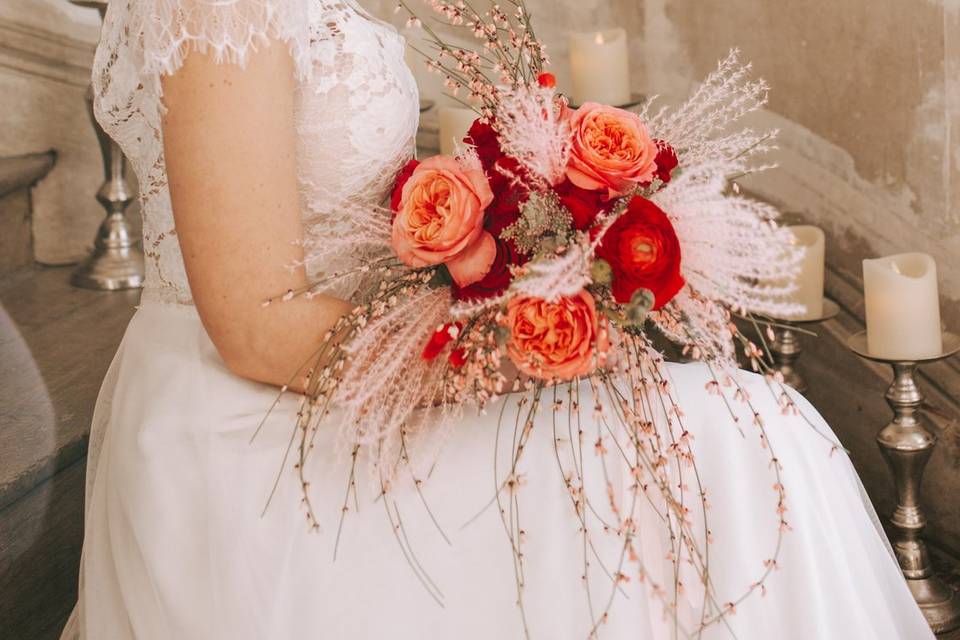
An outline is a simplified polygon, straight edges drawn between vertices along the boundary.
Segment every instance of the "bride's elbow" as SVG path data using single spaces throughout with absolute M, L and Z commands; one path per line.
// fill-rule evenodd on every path
M 273 362 L 275 351 L 263 344 L 262 337 L 253 332 L 233 331 L 217 335 L 210 336 L 218 354 L 224 365 L 230 372 L 239 377 L 260 383 L 277 384 L 273 372 L 279 367 Z
M 263 365 L 254 357 L 240 350 L 218 348 L 218 352 L 226 368 L 233 374 L 239 377 L 258 382 L 268 382 L 263 377 Z

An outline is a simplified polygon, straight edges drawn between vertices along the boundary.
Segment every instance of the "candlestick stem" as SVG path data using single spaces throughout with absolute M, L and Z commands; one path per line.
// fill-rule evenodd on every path
M 785 383 L 803 394 L 807 391 L 807 383 L 796 366 L 802 352 L 802 347 L 797 333 L 791 328 L 785 326 L 776 329 L 774 333 L 775 338 L 770 345 L 775 367 L 783 376 Z
M 72 282 L 75 286 L 92 289 L 109 290 L 136 288 L 142 286 L 144 278 L 144 257 L 132 227 L 126 216 L 126 209 L 135 197 L 124 177 L 126 159 L 119 145 L 109 137 L 96 120 L 93 108 L 92 86 L 85 94 L 88 112 L 99 142 L 104 166 L 105 180 L 95 196 L 107 213 L 98 230 L 92 253 L 79 266 L 73 275 Z M 89 0 L 70 0 L 76 5 L 97 8 L 103 19 L 108 3 Z
M 830 299 L 824 298 L 822 304 L 822 312 L 820 317 L 798 320 L 781 320 L 779 325 L 773 328 L 774 338 L 770 345 L 770 349 L 774 366 L 783 376 L 785 383 L 802 393 L 806 393 L 808 387 L 806 381 L 802 375 L 797 364 L 802 352 L 802 347 L 798 327 L 817 325 L 832 319 L 839 315 L 840 307 Z
M 935 633 L 960 627 L 960 597 L 940 579 L 933 575 L 932 566 L 922 534 L 927 522 L 919 504 L 923 473 L 936 443 L 936 436 L 923 425 L 924 418 L 920 410 L 923 398 L 914 377 L 918 362 L 893 362 L 894 378 L 885 396 L 894 413 L 893 420 L 878 433 L 877 441 L 884 458 L 892 471 L 897 495 L 897 506 L 891 518 L 895 533 L 893 544 L 898 561 L 911 590 Z

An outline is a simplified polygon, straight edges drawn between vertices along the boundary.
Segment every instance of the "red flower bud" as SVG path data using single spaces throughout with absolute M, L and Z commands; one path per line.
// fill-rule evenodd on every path
M 557 84 L 556 78 L 553 73 L 545 72 L 538 75 L 538 82 L 539 86 L 546 88 L 555 88 Z
M 429 361 L 435 359 L 449 343 L 453 341 L 462 327 L 460 323 L 447 323 L 436 330 L 422 352 L 422 359 Z
M 449 353 L 448 362 L 455 368 L 461 368 L 467 363 L 466 352 L 463 348 L 459 348 Z

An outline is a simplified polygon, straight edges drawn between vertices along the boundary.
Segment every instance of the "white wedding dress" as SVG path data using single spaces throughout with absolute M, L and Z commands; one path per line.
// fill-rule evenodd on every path
M 305 521 L 297 476 L 281 464 L 298 404 L 293 397 L 280 402 L 253 443 L 250 438 L 278 395 L 276 389 L 236 377 L 224 366 L 192 305 L 172 217 L 160 132 L 159 74 L 175 71 L 189 47 L 215 51 L 225 60 L 239 63 L 268 36 L 288 42 L 299 70 L 298 113 L 302 200 L 307 234 L 341 203 L 380 203 L 413 149 L 418 113 L 417 87 L 404 63 L 404 41 L 392 28 L 372 18 L 350 0 L 113 0 L 109 7 L 94 70 L 96 117 L 123 148 L 139 176 L 148 271 L 142 302 L 123 339 L 98 399 L 90 441 L 86 526 L 79 602 L 63 637 L 92 639 L 421 639 L 496 640 L 528 637 L 557 640 L 596 638 L 653 640 L 678 637 L 655 592 L 673 576 L 665 530 L 653 512 L 639 514 L 638 548 L 648 575 L 627 575 L 614 595 L 604 567 L 615 566 L 622 546 L 614 532 L 596 532 L 595 549 L 586 552 L 554 452 L 555 437 L 547 415 L 538 417 L 520 469 L 525 484 L 517 495 L 524 534 L 523 615 L 518 605 L 513 556 L 497 507 L 488 507 L 495 492 L 493 458 L 507 455 L 493 428 L 499 406 L 459 424 L 432 468 L 415 468 L 424 496 L 400 482 L 384 500 L 361 481 L 338 534 L 349 468 L 329 434 L 319 438 L 310 490 L 322 527 L 312 532 Z M 722 621 L 698 637 L 758 640 L 918 640 L 932 637 L 865 502 L 851 462 L 798 417 L 784 417 L 762 379 L 745 374 L 745 384 L 768 421 L 769 439 L 782 464 L 792 530 L 785 534 L 776 572 Z M 703 365 L 669 365 L 674 387 L 683 404 L 701 475 L 711 500 L 711 578 L 721 602 L 734 601 L 760 576 L 775 547 L 779 528 L 768 452 L 734 425 L 722 399 L 703 390 L 710 377 Z M 585 490 L 602 504 L 607 486 L 595 459 L 584 455 Z M 692 586 L 678 602 L 677 620 L 696 623 L 700 604 Z M 831 431 L 799 395 L 795 400 L 823 434 Z M 583 427 L 591 443 L 598 427 L 586 416 Z M 262 514 L 279 471 L 279 488 Z M 614 469 L 609 482 L 626 486 Z

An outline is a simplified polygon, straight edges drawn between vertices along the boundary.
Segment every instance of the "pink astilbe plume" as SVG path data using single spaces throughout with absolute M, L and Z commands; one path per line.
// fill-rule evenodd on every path
M 776 132 L 758 133 L 746 128 L 728 134 L 730 124 L 766 105 L 769 87 L 765 81 L 750 79 L 751 64 L 741 64 L 738 50 L 734 49 L 703 82 L 692 96 L 677 109 L 662 108 L 653 115 L 648 114 L 651 108 L 649 104 L 641 115 L 657 138 L 668 140 L 681 157 L 681 166 L 713 160 L 731 160 L 744 155 L 756 155 L 768 149 L 765 142 L 773 137 Z
M 495 125 L 499 135 L 500 146 L 505 154 L 517 160 L 538 188 L 545 188 L 557 184 L 563 180 L 569 159 L 571 144 L 571 129 L 562 109 L 558 108 L 556 92 L 552 89 L 536 86 L 522 86 L 501 91 L 502 109 Z
M 380 206 L 353 203 L 346 201 L 322 211 L 306 210 L 303 214 L 306 232 L 303 243 L 304 261 L 293 267 L 304 267 L 314 280 L 313 293 L 325 292 L 335 294 L 345 299 L 352 299 L 360 291 L 363 280 L 371 275 L 379 265 L 397 262 L 390 246 L 390 223 L 392 212 Z
M 374 455 L 382 463 L 387 463 L 400 443 L 401 432 L 414 434 L 424 426 L 416 419 L 415 410 L 418 406 L 431 404 L 442 392 L 442 368 L 421 358 L 421 352 L 435 330 L 447 320 L 450 303 L 449 291 L 445 289 L 427 289 L 416 292 L 404 300 L 395 300 L 393 305 L 370 319 L 345 349 L 347 356 L 347 367 L 335 399 L 342 412 L 340 427 L 344 441 L 382 449 Z M 439 420 L 437 415 L 425 412 L 420 417 L 430 417 L 431 425 Z
M 677 232 L 684 258 L 683 273 L 688 285 L 701 296 L 735 310 L 750 311 L 778 317 L 786 317 L 801 310 L 797 304 L 786 302 L 787 295 L 793 291 L 790 278 L 796 274 L 802 252 L 792 249 L 790 230 L 774 225 L 778 212 L 768 204 L 731 193 L 727 177 L 731 169 L 736 169 L 739 163 L 714 161 L 689 167 L 669 186 L 653 196 L 653 200 L 668 214 Z
M 589 241 L 585 238 L 580 242 L 575 242 L 568 246 L 563 254 L 552 260 L 532 263 L 523 269 L 511 288 L 511 293 L 518 295 L 536 297 L 553 302 L 561 297 L 574 296 L 591 282 L 590 271 L 590 257 L 593 251 Z

